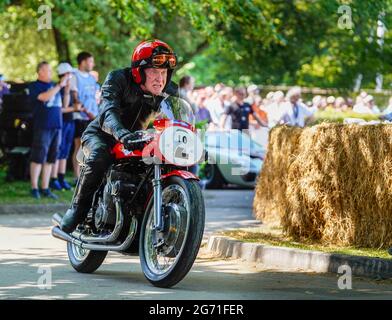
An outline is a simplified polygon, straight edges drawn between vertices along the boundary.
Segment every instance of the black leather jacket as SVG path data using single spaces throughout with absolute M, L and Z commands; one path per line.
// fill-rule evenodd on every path
M 88 125 L 81 138 L 82 142 L 86 140 L 92 135 L 99 135 L 110 144 L 113 144 L 128 132 L 133 131 L 146 129 L 149 119 L 154 116 L 154 113 L 159 111 L 160 106 L 163 96 L 154 96 L 144 93 L 139 86 L 133 80 L 130 67 L 109 72 L 102 87 L 102 99 L 99 108 L 99 115 Z M 175 83 L 171 82 L 164 89 L 165 94 L 178 96 L 178 88 Z

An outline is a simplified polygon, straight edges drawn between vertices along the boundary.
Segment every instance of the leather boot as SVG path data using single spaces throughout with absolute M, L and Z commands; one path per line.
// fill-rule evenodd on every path
M 89 190 L 89 192 L 86 192 L 86 188 L 89 184 L 89 174 L 86 175 L 86 167 L 82 167 L 82 169 L 80 173 L 80 177 L 77 182 L 73 197 L 71 206 L 63 217 L 61 223 L 60 227 L 64 232 L 71 233 L 75 230 L 77 226 L 85 220 L 90 209 L 92 200 L 91 194 L 93 194 L 95 190 Z
M 78 205 L 77 206 L 73 206 L 69 209 L 67 211 L 65 215 L 63 216 L 60 227 L 64 232 L 71 233 L 75 230 L 77 226 L 85 220 L 90 209 L 90 206 L 86 206 Z

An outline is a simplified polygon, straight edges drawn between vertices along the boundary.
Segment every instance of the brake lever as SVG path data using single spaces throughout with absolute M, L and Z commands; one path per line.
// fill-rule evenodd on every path
M 135 144 L 139 144 L 142 143 L 146 144 L 152 141 L 153 139 L 154 141 L 154 135 L 149 134 L 144 131 L 139 131 L 142 132 L 145 134 L 142 138 L 134 140 L 131 141 Z M 132 150 L 134 149 L 129 149 Z

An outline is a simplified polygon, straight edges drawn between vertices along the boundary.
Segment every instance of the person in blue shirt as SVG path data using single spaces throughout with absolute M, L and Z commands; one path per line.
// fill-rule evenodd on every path
M 38 199 L 42 195 L 49 198 L 55 199 L 59 198 L 49 190 L 49 181 L 53 164 L 56 161 L 61 140 L 62 116 L 61 108 L 62 104 L 60 90 L 67 85 L 69 78 L 65 76 L 58 84 L 52 83 L 52 71 L 48 62 L 44 61 L 38 64 L 37 68 L 38 80 L 29 84 L 29 93 L 33 109 L 33 139 L 30 158 L 31 193 L 33 197 Z M 41 181 L 41 194 L 38 189 L 38 181 L 42 170 Z
M 71 81 L 72 82 L 71 87 L 75 88 L 76 92 L 75 99 L 75 104 L 79 106 L 80 112 L 74 112 L 75 126 L 74 148 L 73 159 L 73 165 L 75 178 L 78 178 L 80 174 L 80 170 L 78 162 L 75 158 L 81 144 L 81 137 L 88 124 L 98 115 L 98 106 L 96 96 L 97 82 L 93 75 L 90 73 L 93 69 L 95 64 L 93 54 L 86 52 L 82 52 L 77 55 L 78 69 L 74 71 L 74 76 Z

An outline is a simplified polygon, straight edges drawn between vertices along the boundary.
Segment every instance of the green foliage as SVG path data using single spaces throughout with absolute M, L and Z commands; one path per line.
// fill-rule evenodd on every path
M 374 87 L 375 79 L 377 72 L 387 75 L 391 73 L 391 65 L 387 63 L 391 57 L 391 31 L 386 32 L 383 47 L 378 44 L 375 36 L 378 16 L 382 11 L 390 13 L 391 1 L 350 1 L 354 26 L 352 30 L 341 30 L 338 26 L 338 8 L 343 2 L 334 0 L 322 1 L 301 1 L 254 1 L 266 19 L 271 22 L 273 33 L 258 30 L 260 36 L 267 33 L 268 37 L 252 37 L 243 32 L 231 32 L 228 37 L 235 45 L 235 50 L 225 51 L 218 45 L 213 44 L 206 53 L 194 59 L 195 65 L 193 71 L 201 82 L 210 84 L 220 80 L 230 84 L 251 82 L 263 84 L 274 84 L 301 85 L 327 87 L 352 88 L 359 73 L 363 74 L 363 86 Z M 387 14 L 382 18 L 387 28 L 391 25 L 391 15 Z M 203 64 L 208 66 L 202 69 Z
M 208 125 L 208 120 L 202 120 L 204 121 L 200 121 L 196 123 L 195 128 L 198 129 L 206 129 L 206 128 Z
M 48 30 L 43 30 L 37 33 L 37 24 L 35 20 L 37 15 L 36 11 L 15 6 L 6 8 L 8 9 L 1 14 L 1 20 L 8 22 L 0 24 L 0 59 L 1 63 L 0 68 L 0 73 L 4 72 L 8 79 L 19 80 L 31 79 L 35 74 L 35 70 L 36 66 L 39 61 L 46 60 L 52 63 L 56 62 L 57 57 L 54 48 L 54 41 L 52 32 Z
M 190 73 L 195 76 L 198 83 L 209 84 L 223 82 L 234 85 L 247 83 L 301 85 L 352 89 L 358 74 L 363 74 L 363 86 L 374 87 L 376 73 L 384 73 L 387 86 L 392 81 L 390 61 L 392 57 L 391 34 L 392 0 L 352 0 L 348 1 L 330 0 L 295 0 L 281 1 L 259 0 L 171 0 L 87 0 L 83 1 L 63 0 L 22 1 L 2 0 L 0 4 L 0 18 L 7 23 L 0 24 L 0 56 L 3 70 L 9 78 L 30 79 L 34 77 L 34 65 L 44 57 L 54 63 L 69 57 L 75 65 L 75 55 L 81 50 L 91 51 L 95 56 L 98 70 L 104 78 L 109 70 L 129 65 L 132 48 L 142 39 L 156 37 L 168 42 L 178 53 L 180 63 L 177 77 Z M 42 4 L 48 4 L 52 9 L 54 30 L 37 31 L 37 7 Z M 341 4 L 348 4 L 352 11 L 353 29 L 340 29 L 338 23 L 341 16 L 337 11 Z M 376 28 L 378 19 L 383 21 L 387 29 L 382 47 L 377 40 Z M 56 29 L 60 37 L 55 38 L 53 34 Z

